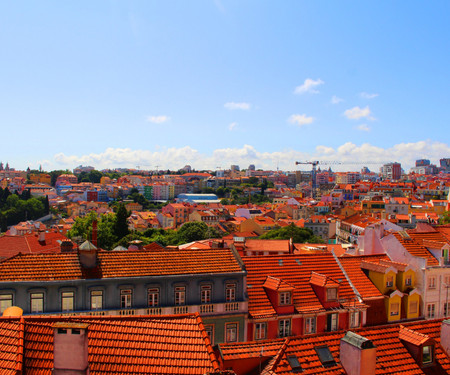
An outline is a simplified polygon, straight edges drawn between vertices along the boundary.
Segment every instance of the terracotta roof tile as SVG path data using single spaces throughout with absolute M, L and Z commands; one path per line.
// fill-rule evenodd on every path
M 194 274 L 209 273 L 238 272 L 242 271 L 236 259 L 230 249 L 206 249 L 201 251 L 188 249 L 162 250 L 116 251 L 118 252 L 104 251 L 98 251 L 98 266 L 90 270 L 83 269 L 80 264 L 77 253 L 37 254 L 18 255 L 0 262 L 0 281 L 21 280 L 65 280 L 93 278 L 135 277 L 144 276 Z
M 91 375 L 124 374 L 200 374 L 217 371 L 219 367 L 208 338 L 204 333 L 204 327 L 198 315 L 189 315 L 145 317 L 73 317 L 69 318 L 55 317 L 25 317 L 24 332 L 24 373 L 32 375 L 51 374 L 53 366 L 53 326 L 56 321 L 88 323 L 88 358 Z M 16 373 L 8 370 L 14 368 L 17 349 L 17 337 L 20 331 L 18 320 L 2 318 L 0 322 L 0 330 L 3 334 L 0 339 L 0 366 L 3 374 Z M 8 360 L 9 353 L 15 353 Z

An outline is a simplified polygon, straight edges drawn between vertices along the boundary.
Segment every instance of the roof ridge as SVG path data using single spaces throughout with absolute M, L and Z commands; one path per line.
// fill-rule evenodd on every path
M 28 241 L 28 236 L 24 236 L 25 242 L 27 246 L 29 253 L 32 253 L 30 245 Z
M 290 338 L 288 336 L 284 341 L 274 358 L 273 362 L 271 364 L 271 369 L 274 370 L 275 366 L 277 366 L 285 352 L 290 342 Z M 266 369 L 269 370 L 270 372 L 270 369 Z
M 336 255 L 333 248 L 331 248 L 331 253 L 333 256 L 337 264 L 341 270 L 341 271 L 344 275 L 347 281 L 357 297 L 360 303 L 361 302 L 363 301 L 361 295 L 357 289 L 352 282 L 345 269 L 341 263 L 339 259 Z
M 16 360 L 16 369 L 15 369 L 18 374 L 22 373 L 23 366 L 24 344 L 24 336 L 25 326 L 24 317 L 22 316 L 20 317 L 19 326 L 19 331 L 18 346 Z
M 210 338 L 206 331 L 201 317 L 198 311 L 194 315 L 194 316 L 201 332 L 203 340 L 205 341 L 205 343 L 209 356 L 215 372 L 220 370 L 219 362 L 216 356 L 212 347 Z

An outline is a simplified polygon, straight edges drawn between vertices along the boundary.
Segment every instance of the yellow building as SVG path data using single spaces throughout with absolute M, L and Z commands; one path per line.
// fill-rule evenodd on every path
M 420 317 L 420 301 L 421 293 L 415 288 L 416 278 L 415 273 L 411 266 L 401 263 L 380 259 L 377 264 L 373 261 L 362 261 L 361 266 L 368 275 L 370 279 L 377 288 L 385 297 L 385 305 L 387 317 L 389 322 L 397 321 L 401 319 L 414 319 Z

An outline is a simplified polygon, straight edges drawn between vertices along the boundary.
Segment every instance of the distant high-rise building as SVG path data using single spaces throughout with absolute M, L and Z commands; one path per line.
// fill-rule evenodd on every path
M 415 165 L 416 167 L 427 166 L 431 164 L 430 161 L 431 160 L 425 159 L 418 159 L 420 160 L 416 160 Z
M 450 158 L 442 158 L 444 159 L 440 159 L 440 168 L 444 170 L 445 171 L 450 172 Z
M 390 163 L 386 164 L 381 167 L 380 172 L 383 178 L 393 180 L 399 180 L 401 177 L 402 170 L 401 169 L 401 164 L 396 162 L 392 163 Z
M 230 169 L 231 169 L 232 172 L 236 171 L 240 171 L 240 169 L 239 165 L 231 165 Z

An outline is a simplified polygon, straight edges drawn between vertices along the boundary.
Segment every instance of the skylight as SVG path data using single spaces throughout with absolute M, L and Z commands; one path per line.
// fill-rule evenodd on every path
M 288 355 L 287 358 L 288 362 L 294 373 L 302 372 L 302 368 L 296 355 Z
M 324 345 L 326 346 L 322 346 L 316 347 L 314 348 L 321 362 L 324 367 L 330 367 L 336 365 L 334 358 L 331 353 L 328 346 Z
M 281 259 L 278 260 L 278 265 L 281 266 L 283 266 L 283 260 Z

